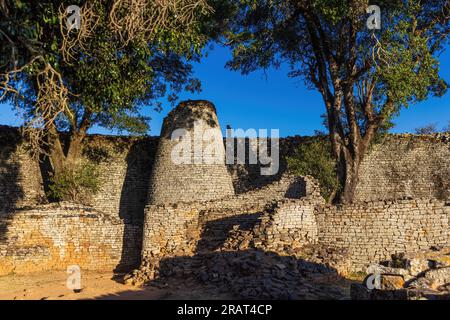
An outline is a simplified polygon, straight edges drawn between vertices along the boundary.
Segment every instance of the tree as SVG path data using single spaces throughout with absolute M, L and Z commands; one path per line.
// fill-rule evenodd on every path
M 226 65 L 233 70 L 239 70 L 245 74 L 260 68 L 276 67 L 286 62 L 292 67 L 289 76 L 303 78 L 307 86 L 320 92 L 326 108 L 326 121 L 334 155 L 337 159 L 339 180 L 343 187 L 338 199 L 350 203 L 354 196 L 360 164 L 378 131 L 385 128 L 400 109 L 427 98 L 431 93 L 440 96 L 446 92 L 447 84 L 439 76 L 439 64 L 438 57 L 448 39 L 450 29 L 449 18 L 450 6 L 448 0 L 423 1 L 419 0 L 408 0 L 370 1 L 381 8 L 381 29 L 373 29 L 377 24 L 367 12 L 369 0 L 263 0 L 259 1 L 245 0 L 233 0 L 235 19 L 231 20 L 226 41 L 233 51 L 233 59 Z
M 331 146 L 325 135 L 319 134 L 309 141 L 306 141 L 298 146 L 292 156 L 287 157 L 287 162 L 289 170 L 295 174 L 305 176 L 309 175 L 315 177 L 320 184 L 321 194 L 327 202 L 332 201 L 335 194 L 338 190 L 339 186 L 336 175 L 336 163 L 331 151 Z
M 72 13 L 62 1 L 0 0 L 0 99 L 14 102 L 26 119 L 24 131 L 37 155 L 44 153 L 49 155 L 54 173 L 75 168 L 80 157 L 82 142 L 89 128 L 94 125 L 141 134 L 148 130 L 148 119 L 140 113 L 144 107 L 160 108 L 158 99 L 168 94 L 171 102 L 181 90 L 197 91 L 200 87 L 199 81 L 193 78 L 190 62 L 198 60 L 203 46 L 209 40 L 202 31 L 201 21 L 212 10 L 204 0 L 166 0 L 162 1 L 142 0 L 109 0 L 71 1 L 70 5 L 77 5 L 80 9 L 81 24 L 79 30 L 73 29 L 66 22 Z
M 425 126 L 416 128 L 415 131 L 416 134 L 432 134 L 438 132 L 436 125 L 437 124 L 432 123 Z

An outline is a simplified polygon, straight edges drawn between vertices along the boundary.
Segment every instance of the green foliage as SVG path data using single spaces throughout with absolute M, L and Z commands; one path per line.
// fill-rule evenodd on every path
M 316 90 L 322 95 L 326 110 L 327 125 L 334 155 L 339 163 L 338 169 L 344 189 L 340 193 L 341 201 L 352 202 L 358 181 L 357 168 L 368 150 L 392 124 L 392 120 L 400 111 L 433 95 L 442 96 L 449 86 L 439 75 L 439 57 L 449 40 L 450 28 L 450 4 L 448 0 L 423 1 L 419 0 L 357 0 L 353 1 L 323 0 L 298 1 L 294 0 L 228 0 L 235 4 L 234 17 L 230 21 L 230 31 L 226 40 L 232 50 L 233 55 L 226 67 L 247 74 L 258 69 L 266 69 L 288 63 L 291 69 L 289 76 L 303 79 L 308 88 Z M 381 10 L 381 30 L 370 30 L 367 25 L 369 15 L 366 11 L 369 5 L 378 5 Z M 299 167 L 302 173 L 315 172 L 316 177 L 321 178 L 327 186 L 333 184 L 334 180 L 323 177 L 314 162 L 307 162 L 305 158 Z M 327 176 L 331 176 L 330 166 L 325 165 Z
M 399 110 L 427 98 L 431 95 L 442 96 L 449 86 L 439 75 L 439 56 L 448 40 L 450 30 L 449 5 L 447 0 L 426 1 L 414 0 L 343 1 L 335 0 L 290 1 L 274 0 L 240 0 L 231 2 L 235 3 L 235 17 L 230 24 L 231 31 L 227 39 L 233 52 L 233 59 L 226 65 L 233 70 L 239 70 L 245 74 L 260 69 L 280 66 L 282 61 L 289 64 L 292 70 L 288 76 L 302 78 L 308 87 L 319 91 L 327 98 L 339 89 L 334 86 L 346 82 L 352 85 L 356 107 L 364 111 L 361 115 L 355 114 L 362 136 L 368 126 L 376 122 L 377 126 L 382 126 L 398 114 Z M 365 10 L 369 4 L 380 5 L 382 14 L 382 30 L 369 30 L 366 25 L 368 15 Z M 369 97 L 374 116 L 379 120 L 369 123 L 366 110 L 361 107 Z M 348 118 L 345 112 L 341 112 L 338 119 L 344 130 L 343 135 L 349 135 Z M 370 98 L 364 90 L 360 96 L 358 90 L 371 83 L 376 84 Z
M 83 163 L 78 165 L 73 169 L 66 169 L 60 173 L 56 174 L 51 178 L 51 182 L 49 186 L 49 196 L 58 201 L 72 201 L 88 205 L 92 196 L 98 192 L 100 183 L 99 178 L 99 174 L 96 166 L 90 163 Z
M 287 157 L 288 169 L 295 174 L 304 176 L 309 175 L 317 179 L 320 184 L 322 196 L 328 201 L 333 193 L 337 192 L 339 188 L 339 184 L 336 171 L 336 163 L 335 159 L 332 155 L 330 143 L 324 138 L 318 137 L 318 138 L 299 145 L 293 156 Z
M 142 115 L 144 109 L 161 110 L 161 101 L 165 96 L 172 104 L 178 98 L 178 94 L 183 91 L 196 92 L 200 91 L 200 82 L 192 76 L 191 62 L 196 61 L 200 58 L 202 49 L 208 40 L 200 24 L 194 28 L 156 32 L 156 38 L 144 41 L 140 38 L 124 44 L 109 27 L 109 13 L 110 7 L 108 1 L 98 0 L 90 1 L 99 19 L 94 34 L 80 42 L 70 46 L 71 60 L 64 59 L 62 51 L 64 43 L 60 28 L 59 9 L 67 7 L 67 3 L 63 1 L 31 1 L 5 0 L 7 11 L 0 11 L 0 70 L 0 74 L 13 69 L 11 55 L 15 53 L 15 61 L 19 67 L 25 65 L 34 57 L 38 55 L 44 57 L 32 64 L 10 81 L 9 85 L 21 91 L 20 99 L 14 94 L 9 94 L 5 97 L 13 102 L 18 102 L 28 119 L 35 117 L 37 95 L 36 76 L 43 69 L 44 63 L 48 63 L 62 75 L 62 79 L 69 92 L 68 99 L 70 109 L 58 117 L 58 130 L 69 132 L 78 127 L 85 118 L 90 126 L 97 125 L 105 128 L 137 134 L 142 134 L 148 132 L 150 118 Z M 69 4 L 81 6 L 87 1 L 75 0 Z

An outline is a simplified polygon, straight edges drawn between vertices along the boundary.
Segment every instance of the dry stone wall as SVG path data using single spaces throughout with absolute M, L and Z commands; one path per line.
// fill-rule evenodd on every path
M 93 196 L 90 205 L 96 209 L 114 217 L 123 219 L 127 222 L 135 221 L 142 224 L 144 208 L 147 203 L 147 195 L 149 184 L 158 138 L 151 137 L 143 138 L 129 138 L 97 136 L 89 136 L 85 142 L 84 156 L 92 161 L 97 162 L 100 175 L 100 191 Z
M 367 201 L 401 199 L 405 197 L 416 198 L 435 198 L 443 200 L 448 198 L 450 194 L 450 132 L 426 135 L 402 134 L 392 134 L 386 135 L 373 145 L 361 164 L 359 182 L 356 191 L 356 201 L 361 202 Z M 250 190 L 256 186 L 260 187 L 277 179 L 287 169 L 285 157 L 293 154 L 297 146 L 314 138 L 294 136 L 280 139 L 280 173 L 276 176 L 260 176 L 261 164 L 236 164 L 229 167 L 235 186 L 236 193 L 241 193 Z M 246 139 L 247 148 L 250 143 Z
M 270 206 L 257 218 L 253 228 L 242 228 L 240 224 L 233 225 L 222 247 L 228 250 L 244 250 L 251 248 L 274 252 L 284 255 L 298 256 L 314 263 L 324 264 L 343 274 L 358 271 L 366 271 L 366 267 L 372 263 L 387 260 L 394 254 L 410 254 L 435 247 L 448 246 L 450 242 L 450 207 L 443 202 L 435 200 L 405 200 L 368 202 L 364 204 L 345 206 L 324 205 L 323 200 L 309 196 L 298 200 L 284 199 Z
M 151 205 L 146 208 L 147 213 L 144 224 L 144 230 L 142 256 L 143 260 L 156 256 L 187 255 L 193 251 L 198 240 L 200 230 L 199 225 L 199 210 L 191 205 L 186 204 L 172 206 L 168 205 Z
M 204 201 L 218 199 L 234 194 L 233 184 L 225 163 L 225 152 L 222 135 L 214 105 L 207 101 L 187 101 L 182 103 L 167 116 L 164 120 L 155 163 L 150 182 L 149 188 L 148 203 L 153 204 L 163 204 L 183 202 Z M 172 135 L 177 135 L 176 140 Z
M 427 249 L 433 246 L 446 245 L 450 244 L 450 227 L 449 222 L 450 206 L 441 201 L 422 199 L 417 200 L 378 201 L 362 204 L 342 206 L 325 206 L 316 210 L 316 220 L 318 228 L 318 235 L 319 243 L 330 248 L 346 248 L 348 255 L 348 259 L 355 270 L 363 270 L 369 264 L 389 259 L 394 253 L 414 252 Z
M 155 137 L 136 138 L 127 137 L 90 135 L 85 139 L 83 149 L 83 157 L 98 165 L 100 177 L 100 191 L 91 198 L 88 205 L 108 215 L 128 220 L 143 221 L 144 208 L 147 203 L 147 196 L 152 168 L 159 138 Z M 26 148 L 22 145 L 17 128 L 0 126 L 0 214 L 9 212 L 15 208 L 24 208 L 48 202 L 45 196 L 44 188 L 49 179 L 41 174 L 47 168 L 39 168 L 46 165 L 30 158 Z
M 275 207 L 264 214 L 253 231 L 254 238 L 252 240 L 256 248 L 263 248 L 266 250 L 282 251 L 286 245 L 293 248 L 299 248 L 306 245 L 316 244 L 318 241 L 318 230 L 315 215 L 315 208 L 321 201 L 311 198 L 307 198 L 299 200 L 285 200 L 278 202 Z
M 324 204 L 319 198 L 306 197 L 298 200 L 286 199 L 270 203 L 261 211 L 241 210 L 239 216 L 226 211 L 222 212 L 216 209 L 215 214 L 211 215 L 204 204 L 184 204 L 175 208 L 169 206 L 153 208 L 148 217 L 147 222 L 159 230 L 150 241 L 144 240 L 144 256 L 163 256 L 192 255 L 202 248 L 218 248 L 223 247 L 236 250 L 246 249 L 252 247 L 259 249 L 284 253 L 294 252 L 303 253 L 302 247 L 325 248 L 323 252 L 313 252 L 320 254 L 321 258 L 334 263 L 341 268 L 341 272 L 364 271 L 368 264 L 389 259 L 395 253 L 412 253 L 435 246 L 447 246 L 450 242 L 449 223 L 450 207 L 443 202 L 432 200 L 407 200 L 370 202 L 363 204 L 336 207 Z M 215 239 L 210 236 L 222 231 L 222 238 Z M 168 224 L 171 219 L 177 223 Z M 146 250 L 154 255 L 145 254 Z M 150 226 L 149 230 L 156 229 Z
M 298 199 L 307 195 L 307 192 L 317 195 L 318 191 L 317 186 L 311 178 L 298 178 L 286 175 L 279 181 L 260 189 L 242 195 L 226 197 L 222 199 L 203 202 L 198 202 L 158 205 L 150 205 L 145 208 L 143 251 L 142 255 L 143 259 L 155 256 L 185 255 L 195 251 L 197 242 L 204 228 L 212 221 L 223 221 L 223 223 L 216 223 L 215 228 L 227 232 L 230 223 L 239 224 L 245 224 L 255 214 L 263 212 L 268 204 L 276 202 L 289 197 Z
M 282 247 L 310 244 L 346 250 L 352 266 L 361 270 L 369 263 L 389 258 L 392 253 L 414 251 L 434 245 L 449 245 L 449 206 L 441 199 L 448 199 L 450 160 L 448 134 L 427 136 L 399 135 L 388 136 L 381 144 L 376 145 L 363 162 L 357 192 L 358 204 L 338 207 L 317 205 L 319 201 L 317 185 L 308 178 L 295 178 L 285 174 L 285 164 L 277 176 L 265 177 L 259 175 L 260 165 L 228 165 L 232 178 L 227 178 L 226 167 L 216 177 L 211 171 L 203 176 L 203 187 L 214 186 L 216 181 L 223 181 L 231 193 L 220 191 L 211 201 L 146 206 L 159 138 L 136 138 L 89 136 L 84 143 L 84 156 L 100 166 L 101 191 L 91 199 L 92 208 L 76 206 L 37 205 L 46 201 L 44 194 L 45 177 L 41 177 L 40 163 L 31 159 L 21 145 L 16 129 L 0 127 L 0 274 L 66 268 L 68 264 L 79 264 L 83 269 L 106 270 L 138 263 L 143 242 L 142 257 L 149 258 L 156 254 L 194 254 L 199 245 L 208 247 L 209 238 L 217 231 L 227 231 L 235 225 L 246 226 L 255 225 L 260 228 L 252 231 L 255 245 L 270 250 L 278 250 Z M 288 154 L 303 140 L 297 137 L 281 140 L 282 154 Z M 172 190 L 170 176 L 160 190 Z M 375 199 L 396 199 L 405 197 L 414 199 L 392 201 Z M 182 174 L 196 183 L 193 174 Z M 192 196 L 193 188 L 186 200 L 196 200 Z M 213 241 L 223 242 L 223 234 Z M 233 184 L 238 194 L 232 195 Z M 419 197 L 442 200 L 424 200 Z M 145 215 L 145 228 L 141 227 Z M 177 196 L 184 191 L 179 188 Z
M 360 182 L 357 188 L 357 201 L 368 201 L 384 199 L 396 199 L 405 197 L 445 199 L 448 195 L 450 176 L 450 149 L 448 135 L 425 136 L 409 135 L 390 135 L 380 144 L 375 146 L 363 162 L 360 172 Z M 98 158 L 100 171 L 101 189 L 93 198 L 91 205 L 97 209 L 113 216 L 129 219 L 143 220 L 149 187 L 149 183 L 159 138 L 155 137 L 134 138 L 92 135 L 87 138 L 84 145 L 88 158 Z M 6 212 L 11 209 L 37 205 L 46 201 L 44 192 L 45 178 L 42 177 L 39 163 L 29 157 L 25 149 L 20 146 L 19 132 L 16 128 L 0 126 L 0 211 Z M 236 164 L 228 166 L 236 193 L 241 194 L 263 187 L 277 181 L 286 169 L 285 162 L 282 155 L 279 176 L 260 176 L 260 165 L 248 165 Z M 290 154 L 304 139 L 295 137 L 280 140 L 281 155 Z
M 12 210 L 17 207 L 22 207 L 36 204 L 42 202 L 45 197 L 42 185 L 42 176 L 41 178 L 39 163 L 31 158 L 21 143 L 21 140 L 16 129 L 4 126 L 0 126 L 0 212 L 4 212 Z
M 422 199 L 416 200 L 378 201 L 344 206 L 324 205 L 323 199 L 310 195 L 300 199 L 285 199 L 268 202 L 265 208 L 242 206 L 240 210 L 220 210 L 213 201 L 206 203 L 189 203 L 173 206 L 149 206 L 147 213 L 143 252 L 143 258 L 154 262 L 164 257 L 183 256 L 192 256 L 199 253 L 210 252 L 217 250 L 245 250 L 252 248 L 276 252 L 282 255 L 299 255 L 314 262 L 328 264 L 343 274 L 356 271 L 365 271 L 369 264 L 389 259 L 393 254 L 410 253 L 428 249 L 433 246 L 448 246 L 450 242 L 450 206 L 443 201 Z
M 405 134 L 401 135 L 389 135 L 385 137 L 383 142 L 374 146 L 361 165 L 359 183 L 356 190 L 356 201 L 367 201 L 385 199 L 400 199 L 405 197 L 414 198 L 428 198 L 447 199 L 450 195 L 450 133 L 443 134 L 427 135 L 422 136 Z
M 66 270 L 69 265 L 79 265 L 82 270 L 110 271 L 115 270 L 128 270 L 139 265 L 142 239 L 142 224 L 125 224 L 122 220 L 113 218 L 91 208 L 72 205 L 64 203 L 60 205 L 46 205 L 27 210 L 23 210 L 0 215 L 0 275 L 12 273 L 28 273 L 49 270 Z

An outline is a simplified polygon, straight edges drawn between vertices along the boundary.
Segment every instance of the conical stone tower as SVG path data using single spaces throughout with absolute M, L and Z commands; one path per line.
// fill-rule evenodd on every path
M 225 150 L 221 131 L 214 105 L 210 102 L 201 100 L 195 101 L 190 100 L 180 103 L 164 120 L 161 135 L 150 182 L 148 204 L 168 204 L 182 202 L 205 201 L 223 198 L 234 194 L 232 180 L 225 163 Z

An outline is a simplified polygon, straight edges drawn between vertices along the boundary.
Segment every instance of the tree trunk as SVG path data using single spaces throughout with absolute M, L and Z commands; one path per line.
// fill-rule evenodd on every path
M 351 203 L 354 201 L 356 189 L 358 183 L 359 177 L 359 171 L 360 163 L 359 159 L 354 159 L 350 157 L 349 158 L 345 157 L 345 172 L 343 188 L 344 188 L 341 197 L 342 203 Z
M 59 134 L 52 134 L 52 138 L 50 155 L 50 159 L 54 175 L 60 174 L 66 170 L 74 170 L 80 160 L 81 156 L 82 146 L 82 142 L 85 136 L 85 133 L 80 133 L 72 133 L 68 142 L 67 153 L 65 153 L 60 138 Z
M 374 137 L 374 131 L 371 129 L 363 138 L 358 140 L 355 146 L 352 146 L 352 152 L 348 148 L 344 146 L 341 147 L 342 152 L 338 160 L 338 173 L 343 189 L 339 196 L 339 200 L 343 203 L 350 203 L 354 202 L 356 194 L 356 190 L 359 180 L 360 167 L 363 160 Z
M 49 132 L 48 143 L 50 146 L 50 150 L 49 154 L 50 162 L 54 175 L 61 173 L 64 169 L 65 156 L 62 144 L 61 143 L 60 136 L 56 129 L 57 128 L 52 127 L 48 129 Z
M 82 133 L 73 133 L 71 136 L 70 140 L 67 154 L 65 163 L 66 169 L 74 169 L 77 165 L 80 160 L 81 156 L 82 146 L 82 142 L 86 134 Z

